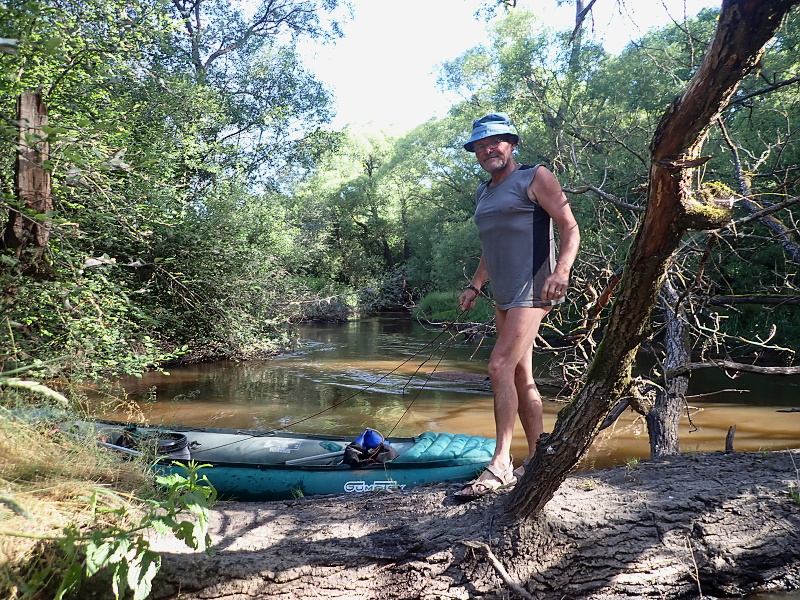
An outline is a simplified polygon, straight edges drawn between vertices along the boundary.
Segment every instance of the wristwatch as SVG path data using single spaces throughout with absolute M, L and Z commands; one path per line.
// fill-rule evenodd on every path
M 480 294 L 480 290 L 475 286 L 470 283 L 470 284 L 467 285 L 465 289 L 469 289 L 473 290 L 478 296 Z

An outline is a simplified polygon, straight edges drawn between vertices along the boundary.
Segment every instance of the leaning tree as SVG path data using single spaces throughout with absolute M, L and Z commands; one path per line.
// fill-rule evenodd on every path
M 797 0 L 724 0 L 716 31 L 702 63 L 683 94 L 669 106 L 655 132 L 650 147 L 650 168 L 646 210 L 631 249 L 604 335 L 587 374 L 585 383 L 572 402 L 561 411 L 552 433 L 539 438 L 536 454 L 510 499 L 510 507 L 520 516 L 534 515 L 548 502 L 569 473 L 587 452 L 602 422 L 622 398 L 632 393 L 632 368 L 639 345 L 647 337 L 650 314 L 656 305 L 664 282 L 666 269 L 685 234 L 690 231 L 722 228 L 731 221 L 730 198 L 719 198 L 715 191 L 694 187 L 693 172 L 710 159 L 700 154 L 709 129 L 733 95 L 739 83 L 757 64 L 765 46 Z

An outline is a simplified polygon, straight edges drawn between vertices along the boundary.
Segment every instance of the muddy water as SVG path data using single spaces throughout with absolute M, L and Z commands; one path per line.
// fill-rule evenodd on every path
M 158 423 L 257 429 L 285 428 L 299 432 L 327 432 L 355 436 L 368 426 L 388 435 L 414 435 L 427 430 L 456 432 L 494 437 L 492 398 L 485 373 L 491 340 L 481 345 L 454 340 L 453 344 L 440 330 L 425 328 L 403 315 L 365 319 L 345 324 L 303 326 L 299 331 L 299 344 L 296 352 L 270 360 L 241 363 L 225 362 L 171 369 L 169 376 L 153 373 L 121 382 L 128 395 L 130 413 L 106 410 L 106 418 L 142 418 Z M 784 412 L 800 407 L 800 378 L 771 378 L 763 376 L 744 376 L 734 379 L 710 370 L 695 373 L 691 380 L 690 417 L 682 420 L 680 436 L 683 451 L 723 451 L 729 426 L 736 425 L 735 450 L 754 451 L 800 447 L 800 412 Z M 605 467 L 650 455 L 645 425 L 641 418 L 628 410 L 613 427 L 598 435 L 583 468 Z M 541 384 L 545 414 L 545 430 L 551 430 L 562 404 L 556 398 L 557 389 Z M 526 454 L 524 435 L 518 424 L 513 451 L 518 463 Z M 546 382 L 546 366 L 538 365 L 537 370 Z

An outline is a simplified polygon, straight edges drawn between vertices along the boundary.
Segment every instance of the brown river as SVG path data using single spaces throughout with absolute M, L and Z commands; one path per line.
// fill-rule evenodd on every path
M 362 319 L 343 324 L 317 324 L 300 326 L 296 351 L 264 361 L 206 363 L 170 369 L 168 375 L 155 372 L 120 381 L 127 394 L 128 411 L 104 410 L 102 417 L 117 419 L 145 419 L 152 423 L 267 430 L 279 428 L 297 432 L 325 432 L 356 437 L 367 426 L 387 435 L 414 435 L 430 430 L 494 437 L 491 391 L 484 375 L 492 339 L 481 344 L 452 340 L 438 329 L 425 328 L 405 314 Z M 709 369 L 695 372 L 691 378 L 688 414 L 682 421 L 680 435 L 682 452 L 723 450 L 729 426 L 736 425 L 735 450 L 752 452 L 800 447 L 800 377 L 745 375 L 734 378 Z M 644 419 L 629 410 L 611 427 L 598 436 L 582 466 L 585 470 L 610 466 L 650 456 Z M 556 398 L 557 389 L 540 383 L 544 404 L 546 432 L 550 430 L 563 403 Z M 518 424 L 513 450 L 518 463 L 527 455 L 524 434 Z M 547 365 L 537 363 L 537 370 L 547 382 Z

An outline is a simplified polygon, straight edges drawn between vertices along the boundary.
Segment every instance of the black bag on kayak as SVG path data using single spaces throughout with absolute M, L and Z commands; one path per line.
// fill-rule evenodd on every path
M 361 467 L 372 465 L 385 463 L 397 457 L 400 453 L 387 442 L 380 433 L 371 429 L 367 429 L 344 449 L 343 462 L 353 467 Z

